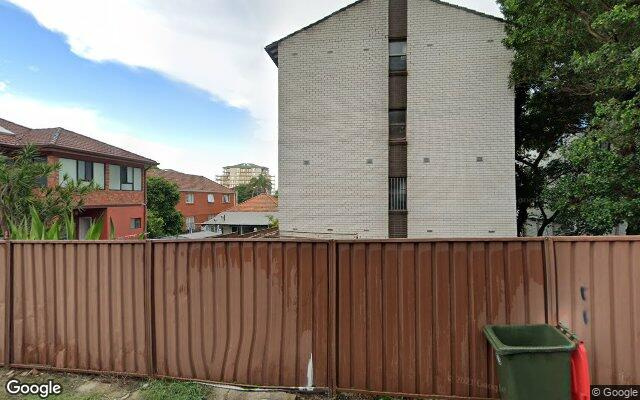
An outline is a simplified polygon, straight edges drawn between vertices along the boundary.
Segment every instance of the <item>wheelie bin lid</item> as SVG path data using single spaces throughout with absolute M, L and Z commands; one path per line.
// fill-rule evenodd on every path
M 488 325 L 484 327 L 484 333 L 493 348 L 498 355 L 504 355 L 525 353 L 572 352 L 575 348 L 575 343 L 568 338 L 560 331 L 556 328 L 552 326 L 544 324 L 537 325 Z

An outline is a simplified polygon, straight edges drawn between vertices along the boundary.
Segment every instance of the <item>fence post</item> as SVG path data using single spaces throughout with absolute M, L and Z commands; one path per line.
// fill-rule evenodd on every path
M 151 241 L 147 239 L 145 243 L 144 272 L 144 295 L 145 325 L 146 347 L 147 375 L 151 377 L 155 375 L 155 347 L 154 326 L 153 291 L 153 245 Z
M 558 321 L 557 296 L 557 268 L 555 258 L 555 248 L 553 238 L 549 237 L 544 237 L 544 262 L 545 284 L 546 315 L 547 323 L 553 325 L 557 325 Z
M 5 368 L 9 367 L 12 361 L 11 353 L 12 331 L 13 327 L 12 318 L 13 311 L 12 292 L 12 283 L 13 269 L 12 260 L 13 262 L 11 243 L 10 241 L 5 241 L 5 261 L 6 265 L 5 272 L 5 327 L 4 325 L 5 332 L 4 355 L 4 364 Z
M 335 394 L 337 387 L 337 317 L 337 248 L 335 240 L 330 240 L 329 243 L 329 339 L 329 345 L 328 384 L 331 394 Z

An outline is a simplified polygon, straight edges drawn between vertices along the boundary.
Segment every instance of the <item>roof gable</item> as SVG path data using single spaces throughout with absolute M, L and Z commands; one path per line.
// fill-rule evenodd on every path
M 358 0 L 326 16 L 321 19 L 295 31 L 290 34 L 275 41 L 265 47 L 265 50 L 275 64 L 278 65 L 278 47 L 279 43 L 301 32 L 309 29 L 325 21 L 333 16 L 342 12 L 366 0 Z M 424 0 L 455 8 L 464 11 L 484 17 L 502 22 L 506 21 L 499 17 L 454 4 L 439 0 Z

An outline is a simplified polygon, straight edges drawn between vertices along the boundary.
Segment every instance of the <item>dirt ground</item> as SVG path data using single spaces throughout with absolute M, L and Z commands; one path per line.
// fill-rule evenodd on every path
M 359 396 L 340 395 L 335 398 L 328 395 L 279 392 L 275 391 L 244 391 L 193 382 L 145 379 L 139 379 L 116 376 L 94 375 L 84 375 L 68 373 L 62 373 L 33 370 L 24 370 L 0 368 L 0 399 L 39 399 L 38 395 L 12 395 L 7 392 L 6 385 L 9 380 L 17 379 L 22 383 L 29 383 L 46 384 L 49 379 L 62 386 L 62 394 L 49 396 L 50 399 L 69 400 L 100 400 L 104 399 L 113 400 L 161 400 L 165 399 L 178 400 L 304 400 L 358 400 L 371 399 Z

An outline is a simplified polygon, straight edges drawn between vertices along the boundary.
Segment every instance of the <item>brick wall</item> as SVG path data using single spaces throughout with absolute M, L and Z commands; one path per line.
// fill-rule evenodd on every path
M 294 235 L 306 232 L 334 235 L 357 235 L 361 237 L 383 237 L 387 235 L 388 213 L 388 92 L 388 45 L 387 36 L 388 4 L 386 0 L 367 0 L 279 43 L 279 224 L 283 234 Z
M 422 0 L 408 0 L 408 99 L 407 122 L 408 160 L 408 237 L 492 236 L 516 236 L 514 149 L 514 95 L 508 81 L 512 54 L 501 44 L 504 34 L 502 22 L 434 2 Z M 430 163 L 424 163 L 424 157 L 429 157 Z M 483 162 L 477 162 L 477 157 L 482 157 Z
M 176 208 L 179 211 L 183 214 L 185 218 L 193 216 L 196 223 L 202 223 L 209 219 L 209 215 L 215 215 L 228 209 L 235 205 L 235 194 L 228 194 L 230 198 L 228 203 L 223 203 L 223 193 L 214 193 L 214 203 L 208 203 L 207 197 L 210 192 L 180 192 L 180 200 Z M 187 193 L 194 193 L 194 204 L 186 204 L 186 197 Z

